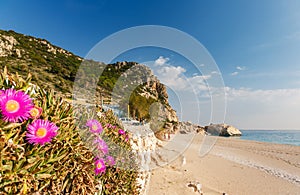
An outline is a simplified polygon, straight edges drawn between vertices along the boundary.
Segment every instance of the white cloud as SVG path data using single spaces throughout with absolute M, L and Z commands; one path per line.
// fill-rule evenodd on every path
M 217 71 L 212 71 L 211 74 L 221 75 L 221 73 Z
M 224 122 L 231 124 L 241 129 L 270 129 L 268 130 L 277 129 L 299 129 L 300 125 L 299 115 L 300 105 L 300 89 L 283 89 L 261 90 L 257 90 L 246 88 L 241 88 L 237 89 L 235 88 L 225 87 L 225 89 L 210 88 L 210 93 L 207 93 L 208 96 L 215 91 L 220 93 L 225 90 L 227 95 L 227 106 Z M 211 102 L 211 98 L 203 99 L 200 97 L 197 102 L 198 95 L 196 98 L 191 92 L 189 93 L 184 93 L 181 103 L 177 108 L 178 111 L 180 107 L 183 107 L 183 116 L 184 120 L 190 120 L 196 123 L 203 125 L 209 124 L 211 122 L 215 123 L 216 121 L 210 121 L 211 113 L 214 120 L 223 112 L 218 113 L 212 112 Z M 214 109 L 222 111 L 223 107 L 222 105 L 214 104 Z M 205 91 L 207 88 L 203 88 Z
M 236 69 L 241 71 L 246 70 L 246 67 L 244 66 L 240 67 L 242 66 L 237 66 Z
M 239 74 L 241 70 L 242 71 L 246 70 L 246 67 L 244 66 L 238 66 L 235 68 L 239 71 L 235 71 L 230 74 L 231 76 L 235 76 Z
M 264 90 L 255 90 L 248 88 L 242 88 L 238 89 L 227 87 L 225 87 L 225 90 L 229 99 L 229 100 L 235 98 L 250 98 L 254 99 L 255 98 L 260 101 L 263 102 L 267 102 L 273 98 L 275 97 L 279 98 L 283 98 L 283 100 L 287 98 L 291 98 L 297 96 L 297 97 L 300 96 L 300 89 L 284 89 Z
M 187 78 L 187 87 L 184 89 L 193 93 L 199 97 L 204 98 L 209 98 L 210 96 L 210 88 L 207 83 L 207 80 L 211 78 L 211 75 L 198 75 L 193 77 Z
M 244 88 L 237 89 L 226 87 L 225 89 L 227 96 L 227 113 L 226 117 L 228 122 L 241 128 L 256 129 L 296 129 L 300 127 L 300 122 L 298 118 L 300 107 L 300 89 L 285 89 L 263 90 L 255 90 Z
M 206 80 L 211 78 L 211 75 L 200 75 L 194 74 L 194 75 L 190 77 L 186 77 L 184 74 L 187 70 L 180 66 L 176 66 L 166 65 L 166 64 L 156 68 L 154 71 L 155 74 L 162 83 L 176 91 L 187 91 L 199 93 L 203 91 L 207 91 L 208 89 L 206 85 Z
M 200 84 L 206 83 L 205 82 L 206 80 L 212 77 L 210 76 L 212 75 L 199 75 L 195 76 L 187 78 L 187 81 L 195 85 Z
M 162 66 L 166 64 L 170 59 L 168 58 L 166 58 L 162 56 L 160 56 L 157 60 L 156 58 L 154 65 L 157 66 Z
M 206 85 L 206 80 L 210 79 L 211 77 L 211 75 L 198 75 L 196 76 L 195 76 L 187 78 L 187 81 L 189 85 L 193 86 L 194 89 L 197 89 L 197 91 L 202 90 L 208 90 L 207 86 Z
M 227 110 L 225 122 L 236 126 L 242 129 L 299 129 L 300 125 L 299 115 L 300 105 L 300 89 L 283 89 L 257 90 L 246 88 L 235 88 L 227 87 L 220 89 L 212 87 L 208 88 L 206 81 L 208 79 L 214 79 L 215 75 L 218 72 L 213 71 L 208 75 L 197 75 L 195 74 L 189 77 L 185 77 L 187 70 L 180 66 L 172 66 L 168 63 L 169 59 L 161 56 L 155 61 L 156 66 L 156 74 L 163 83 L 177 92 L 178 92 L 178 96 L 183 97 L 183 99 L 179 99 L 180 103 L 176 108 L 179 112 L 181 107 L 184 109 L 183 116 L 185 120 L 191 120 L 196 123 L 200 120 L 203 121 L 202 125 L 208 124 L 211 114 L 211 101 L 204 102 L 201 97 L 209 97 L 203 100 L 210 100 L 210 94 L 221 95 L 225 90 L 227 97 Z M 237 71 L 230 74 L 233 76 L 238 75 L 240 71 L 245 70 L 247 67 L 237 66 Z M 197 108 L 196 98 L 200 98 L 200 109 Z M 197 117 L 201 111 L 201 117 Z
M 180 66 L 175 67 L 173 66 L 168 66 L 164 65 L 166 66 L 161 66 L 157 71 L 156 69 L 156 74 L 161 82 L 169 87 L 181 90 L 185 88 L 186 86 L 186 82 L 183 73 L 187 71 L 182 67 Z
M 239 74 L 240 73 L 236 71 L 232 73 L 231 72 L 231 76 L 235 76 Z

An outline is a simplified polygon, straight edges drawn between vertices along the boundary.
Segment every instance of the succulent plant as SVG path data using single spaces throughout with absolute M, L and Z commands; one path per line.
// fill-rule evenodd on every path
M 129 134 L 120 135 L 118 131 L 121 127 L 117 119 L 112 112 L 103 113 L 104 117 L 95 117 L 101 124 L 104 128 L 101 136 L 108 144 L 110 155 L 113 159 L 107 156 L 108 164 L 106 171 L 99 175 L 95 175 L 95 152 L 86 143 L 82 136 L 84 133 L 88 132 L 88 126 L 79 126 L 76 121 L 81 119 L 76 118 L 74 114 L 79 110 L 52 91 L 47 91 L 36 86 L 30 83 L 31 79 L 31 74 L 25 80 L 17 74 L 9 74 L 4 67 L 4 71 L 0 73 L 0 90 L 14 89 L 16 91 L 22 91 L 30 96 L 36 108 L 34 116 L 24 121 L 11 122 L 4 120 L 0 110 L 0 194 L 81 194 L 137 194 L 139 188 L 136 184 L 137 173 L 136 168 L 137 167 L 128 140 Z M 40 121 L 47 121 L 58 128 L 54 136 L 44 142 L 39 142 L 35 143 L 28 141 L 28 131 L 36 123 L 45 124 Z M 41 128 L 39 133 L 35 132 L 37 136 L 43 136 L 46 129 Z M 90 113 L 84 113 L 83 116 L 90 117 Z M 111 124 L 117 128 L 111 128 L 106 124 Z M 130 165 L 131 169 L 126 169 L 126 163 Z M 91 135 L 86 139 L 92 139 Z

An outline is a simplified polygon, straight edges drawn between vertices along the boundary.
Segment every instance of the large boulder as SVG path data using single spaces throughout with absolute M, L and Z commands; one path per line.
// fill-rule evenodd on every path
M 240 130 L 230 125 L 226 124 L 212 124 L 208 126 L 205 126 L 205 131 L 210 134 L 212 135 L 227 136 L 241 136 L 242 134 Z
M 194 124 L 188 121 L 184 122 L 179 122 L 178 127 L 179 125 L 179 132 L 182 134 L 186 134 L 195 132 L 197 133 L 204 134 L 205 132 L 204 133 L 204 128 L 196 124 Z

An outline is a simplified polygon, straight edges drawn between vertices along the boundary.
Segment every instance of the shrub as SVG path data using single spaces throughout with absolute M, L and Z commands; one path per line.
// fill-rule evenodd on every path
M 0 148 L 1 152 L 0 161 L 0 193 L 11 194 L 32 194 L 38 192 L 44 194 L 94 194 L 100 190 L 102 194 L 137 194 L 138 187 L 135 182 L 137 175 L 135 169 L 136 165 L 134 160 L 130 161 L 128 159 L 135 159 L 130 150 L 130 143 L 127 141 L 129 134 L 119 135 L 117 128 L 121 128 L 120 124 L 111 112 L 104 113 L 99 120 L 104 129 L 101 135 L 108 144 L 110 152 L 115 155 L 116 166 L 108 166 L 105 172 L 99 175 L 95 175 L 95 151 L 90 148 L 86 143 L 82 141 L 82 135 L 88 131 L 88 127 L 84 126 L 79 126 L 74 113 L 79 111 L 61 97 L 55 96 L 53 92 L 46 91 L 30 84 L 31 75 L 24 79 L 17 74 L 13 75 L 8 73 L 6 67 L 0 75 L 0 90 L 7 90 L 12 88 L 16 91 L 21 91 L 29 95 L 38 111 L 43 111 L 35 117 L 27 118 L 13 122 L 4 121 L 4 111 L 0 110 Z M 33 144 L 28 141 L 28 134 L 30 127 L 39 121 L 47 121 L 58 128 L 57 133 L 50 138 L 45 144 Z M 125 166 L 122 162 L 131 163 L 131 169 L 121 169 Z M 91 117 L 91 113 L 83 113 L 83 116 Z M 88 136 L 89 140 L 93 136 Z

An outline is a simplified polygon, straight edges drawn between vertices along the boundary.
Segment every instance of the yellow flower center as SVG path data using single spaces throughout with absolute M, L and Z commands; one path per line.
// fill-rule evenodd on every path
M 46 136 L 47 132 L 48 131 L 44 128 L 39 128 L 36 132 L 36 136 L 40 138 L 42 138 Z
M 97 163 L 97 167 L 98 169 L 102 168 L 102 163 Z
M 13 100 L 9 100 L 8 102 L 7 100 L 6 107 L 6 111 L 10 113 L 14 113 L 18 111 L 20 107 L 19 103 L 17 101 Z
M 33 117 L 34 117 L 38 116 L 39 112 L 40 111 L 36 108 L 32 108 L 30 111 L 30 115 Z
M 97 130 L 98 128 L 99 127 L 95 124 L 92 125 L 92 130 Z

